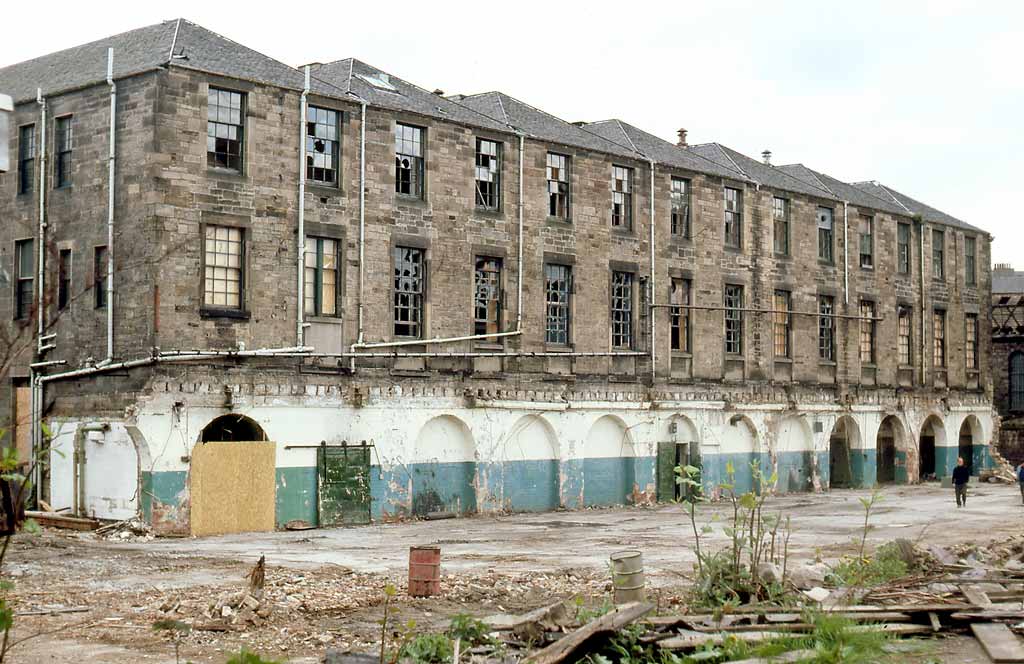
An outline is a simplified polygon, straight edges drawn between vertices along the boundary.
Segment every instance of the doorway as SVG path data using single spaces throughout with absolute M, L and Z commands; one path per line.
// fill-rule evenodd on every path
M 829 488 L 851 488 L 854 484 L 854 476 L 851 455 L 851 442 L 852 426 L 847 418 L 840 418 L 834 427 L 830 437 L 829 452 Z
M 896 439 L 897 435 L 896 422 L 891 415 L 882 421 L 876 440 L 876 482 L 881 485 L 896 482 Z

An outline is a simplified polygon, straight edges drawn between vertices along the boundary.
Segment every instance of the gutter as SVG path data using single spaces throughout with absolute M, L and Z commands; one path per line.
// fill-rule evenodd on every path
M 307 98 L 310 87 L 310 69 L 308 64 L 305 68 L 304 86 L 300 98 L 299 143 L 300 148 L 299 157 L 297 252 L 296 270 L 297 274 L 297 307 L 296 344 L 301 345 L 304 340 L 304 333 L 305 281 L 304 277 L 305 263 L 305 232 L 304 225 L 306 170 L 306 132 Z

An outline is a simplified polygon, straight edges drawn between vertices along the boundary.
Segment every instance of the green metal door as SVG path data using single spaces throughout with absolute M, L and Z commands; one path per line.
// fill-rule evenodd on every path
M 320 527 L 366 524 L 370 522 L 371 495 L 370 490 L 370 451 L 372 447 L 367 445 L 353 446 L 330 446 L 322 445 L 318 450 L 318 511 Z

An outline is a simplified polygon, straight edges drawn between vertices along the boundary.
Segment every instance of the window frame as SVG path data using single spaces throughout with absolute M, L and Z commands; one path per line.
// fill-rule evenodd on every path
M 306 181 L 313 186 L 334 189 L 341 189 L 342 157 L 342 126 L 344 118 L 344 111 L 324 106 L 309 104 L 307 108 L 307 115 L 305 123 L 306 159 Z M 333 168 L 319 167 L 315 165 L 316 157 L 319 153 L 332 158 Z M 333 181 L 324 180 L 315 176 L 318 167 L 322 171 L 334 171 Z M 320 126 L 333 129 L 335 139 L 316 135 Z M 319 111 L 335 115 L 333 124 L 320 122 Z M 316 150 L 315 145 L 319 139 L 331 148 L 330 154 Z M 314 133 L 310 135 L 310 125 L 313 126 Z M 309 114 L 314 114 L 312 120 Z
M 772 350 L 774 359 L 792 360 L 792 292 L 785 289 L 774 289 L 772 299 L 774 312 L 772 318 Z M 780 340 L 783 347 L 780 354 Z
M 566 154 L 550 151 L 546 152 L 546 178 L 548 190 L 548 218 L 570 223 L 572 219 L 572 157 Z M 562 214 L 557 214 L 559 200 L 562 200 Z M 552 168 L 557 168 L 556 179 L 552 179 Z M 552 165 L 553 160 L 563 162 L 559 165 Z M 552 193 L 552 184 L 557 191 Z M 560 178 L 564 173 L 564 179 Z M 564 192 L 560 191 L 564 186 Z M 555 212 L 551 212 L 554 206 Z
M 14 241 L 14 285 L 12 314 L 15 321 L 27 321 L 33 313 L 36 263 L 36 258 L 35 238 L 25 238 Z M 23 270 L 26 251 L 30 263 L 28 267 L 28 276 L 25 276 Z
M 772 210 L 773 222 L 773 251 L 776 256 L 787 257 L 791 256 L 791 241 L 790 237 L 791 227 L 791 199 L 779 196 L 773 196 Z
M 859 355 L 862 366 L 875 366 L 877 362 L 877 327 L 875 319 L 876 313 L 876 303 L 871 300 L 861 300 L 859 304 L 860 321 Z
M 836 363 L 836 342 L 835 307 L 835 297 L 827 294 L 818 294 L 818 358 L 820 363 Z
M 817 206 L 816 218 L 818 257 L 819 262 L 831 265 L 835 265 L 835 209 L 824 206 Z M 828 226 L 823 226 L 827 220 Z M 827 212 L 827 216 L 822 213 Z
M 108 272 L 108 253 L 109 249 L 107 245 L 95 245 L 93 253 L 94 262 L 93 265 L 93 284 L 94 296 L 93 301 L 94 309 L 105 309 L 109 304 L 107 296 L 107 280 L 110 276 Z
M 72 185 L 71 176 L 71 171 L 73 148 L 73 115 L 69 114 L 55 118 L 54 127 L 55 141 L 54 176 L 54 189 L 60 189 L 68 188 Z
M 397 339 L 424 339 L 426 334 L 427 276 L 428 266 L 427 248 L 398 244 L 392 247 L 392 338 Z M 418 266 L 418 274 L 411 276 L 399 274 L 400 265 Z M 415 318 L 399 319 L 399 311 L 407 311 L 415 314 Z M 417 287 L 413 289 L 400 288 L 400 282 L 403 278 Z M 415 334 L 403 334 L 399 332 L 399 326 L 405 326 L 415 330 Z M 419 261 L 414 261 L 402 256 L 398 252 L 412 252 L 409 256 L 417 256 Z M 405 295 L 409 304 L 399 304 L 399 297 Z
M 394 134 L 395 168 L 394 174 L 395 180 L 395 193 L 404 199 L 413 200 L 426 200 L 426 192 L 427 128 L 422 126 L 404 122 L 396 121 Z M 402 191 L 404 182 L 400 174 L 405 170 L 409 171 L 408 192 Z M 419 155 L 401 151 L 401 148 L 414 146 L 419 150 Z M 407 140 L 399 131 L 406 129 L 412 130 L 414 138 Z M 407 170 L 403 166 L 402 157 L 412 160 Z
M 897 273 L 903 275 L 908 275 L 911 273 L 912 259 L 912 227 L 910 223 L 902 222 L 897 222 Z M 906 242 L 902 242 L 901 233 L 904 229 L 906 233 Z
M 473 335 L 494 334 L 500 334 L 503 328 L 504 306 L 504 259 L 500 257 L 480 254 L 474 256 L 473 320 Z M 479 314 L 482 306 L 484 311 L 490 312 L 490 305 L 493 301 L 494 309 L 494 331 L 490 333 L 487 328 L 492 322 L 489 317 L 481 318 Z M 491 290 L 493 297 L 481 298 L 481 285 Z M 499 337 L 485 343 L 497 343 L 501 341 Z M 494 275 L 486 278 L 482 282 L 481 275 Z M 481 323 L 484 327 L 481 332 Z
M 208 223 L 204 222 L 201 226 L 201 233 L 202 251 L 201 258 L 200 311 L 201 315 L 248 318 L 247 301 L 248 277 L 247 271 L 248 259 L 248 243 L 250 231 L 247 227 L 223 223 Z M 237 307 L 225 304 L 212 304 L 207 301 L 208 295 L 216 295 L 215 291 L 208 290 L 208 283 L 207 268 L 217 268 L 238 269 L 238 297 L 239 303 Z M 208 241 L 218 242 L 217 237 L 210 238 L 208 234 L 210 229 L 214 229 L 214 236 L 217 228 L 238 231 L 239 239 L 237 243 L 239 245 L 238 268 L 233 268 L 229 265 L 217 265 L 209 262 L 211 257 L 207 248 Z M 229 238 L 222 241 L 235 242 Z
M 724 227 L 724 247 L 739 250 L 743 248 L 743 189 L 723 185 Z M 735 200 L 730 199 L 730 193 L 735 194 Z
M 1010 411 L 1017 412 L 1024 411 L 1024 351 L 1017 350 L 1011 353 L 1008 359 L 1008 398 Z
M 635 272 L 621 270 L 611 270 L 609 311 L 611 348 L 618 350 L 631 350 L 635 347 L 636 339 L 634 319 L 635 309 Z
M 874 235 L 875 219 L 873 215 L 864 214 L 860 214 L 858 221 L 858 250 L 859 258 L 858 263 L 860 268 L 864 270 L 874 270 L 874 253 L 875 240 Z M 863 225 L 867 223 L 867 233 L 865 234 L 863 230 Z M 867 246 L 867 253 L 865 253 L 865 239 Z
M 69 248 L 62 248 L 58 250 L 57 291 L 57 310 L 60 311 L 67 309 L 71 302 L 71 286 L 73 279 L 73 250 Z M 67 261 L 64 260 L 66 255 Z
M 624 231 L 632 231 L 634 225 L 633 204 L 634 168 L 613 164 L 611 179 L 611 225 L 613 229 Z
M 544 264 L 545 315 L 545 344 L 560 347 L 571 347 L 572 343 L 573 323 L 572 309 L 574 292 L 574 270 L 572 265 L 547 260 Z M 552 289 L 552 283 L 564 283 L 564 288 Z M 559 300 L 552 300 L 552 295 L 559 295 Z M 559 314 L 552 318 L 553 311 Z M 558 325 L 552 327 L 553 320 Z M 555 276 L 554 272 L 560 272 Z
M 946 335 L 947 337 L 947 310 L 935 308 L 933 312 L 933 368 L 936 370 L 946 370 L 948 365 Z
M 246 119 L 248 107 L 248 92 L 235 90 L 217 85 L 209 85 L 207 99 L 207 156 L 206 163 L 208 170 L 245 175 L 247 162 L 246 157 Z M 225 107 L 229 112 L 238 111 L 238 123 L 232 121 L 226 122 L 221 120 L 219 111 L 222 107 L 218 100 L 216 106 L 218 119 L 211 119 L 211 101 L 210 97 L 215 91 L 219 96 L 222 92 L 228 94 L 229 105 Z M 228 151 L 218 152 L 216 142 L 220 140 L 230 141 L 226 145 L 229 149 L 231 143 L 238 143 L 237 156 Z M 233 127 L 237 130 L 236 138 L 217 136 L 216 127 L 220 125 L 227 127 Z M 238 110 L 231 105 L 233 99 L 232 95 L 237 95 L 239 102 Z M 217 164 L 219 154 L 225 155 L 225 164 Z M 231 166 L 231 156 L 237 157 L 237 167 Z M 210 151 L 210 138 L 214 138 L 214 151 Z M 214 135 L 210 134 L 212 124 L 214 128 Z
M 692 279 L 684 277 L 670 277 L 670 284 L 669 303 L 674 306 L 670 309 L 670 349 L 672 353 L 687 354 L 692 354 L 692 326 L 691 309 L 687 308 L 692 304 Z
M 977 244 L 975 236 L 965 236 L 965 286 L 969 287 L 973 287 L 977 286 Z
M 979 334 L 980 330 L 978 314 L 972 312 L 970 313 L 965 313 L 965 365 L 967 373 L 976 373 L 980 371 L 980 357 Z
M 306 243 L 304 273 L 304 315 L 313 318 L 342 318 L 341 308 L 342 252 L 342 242 L 340 238 L 322 235 L 306 234 L 305 239 Z M 324 313 L 324 301 L 323 292 L 325 284 L 324 277 L 327 272 L 334 272 L 334 282 L 333 313 Z M 334 244 L 334 268 L 324 268 L 324 257 L 328 255 L 325 249 L 327 241 Z M 313 269 L 313 311 L 309 310 L 307 306 L 310 298 L 310 282 L 306 275 Z M 315 265 L 309 265 L 310 249 L 307 243 L 314 241 L 313 253 L 315 257 Z
M 745 342 L 744 328 L 745 318 L 743 309 L 745 308 L 745 287 L 740 284 L 725 284 L 723 289 L 724 325 L 724 352 L 726 357 L 736 358 L 743 356 Z
M 37 132 L 35 122 L 18 126 L 18 178 L 17 195 L 33 194 L 35 187 L 35 174 L 36 160 L 39 152 Z
M 932 228 L 932 279 L 938 281 L 944 281 L 946 277 L 945 262 L 945 231 L 941 229 Z
M 677 238 L 688 239 L 692 238 L 692 224 L 691 220 L 692 210 L 692 179 L 672 176 L 670 182 L 670 235 Z
M 913 367 L 913 352 L 914 348 L 913 333 L 913 309 L 911 306 L 902 304 L 897 306 L 897 363 L 898 367 Z M 904 335 L 904 321 L 906 321 L 905 331 Z
M 502 184 L 503 185 L 502 171 L 504 163 L 504 145 L 502 141 L 486 137 L 476 136 L 475 141 L 474 186 L 474 200 L 476 209 L 491 212 L 500 212 L 503 208 Z M 492 174 L 493 178 L 490 182 L 492 188 L 493 204 L 487 204 L 483 193 L 480 188 L 481 183 L 487 181 L 480 178 L 483 169 Z M 480 152 L 483 143 L 494 145 L 494 154 Z M 482 155 L 492 162 L 492 166 L 484 166 L 480 164 Z

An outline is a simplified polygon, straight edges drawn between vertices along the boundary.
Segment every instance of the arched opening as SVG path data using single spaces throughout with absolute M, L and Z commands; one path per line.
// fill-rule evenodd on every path
M 628 496 L 632 495 L 635 479 L 635 451 L 633 443 L 623 422 L 618 418 L 606 415 L 598 419 L 591 428 L 585 443 L 585 454 L 583 468 L 584 504 L 588 506 L 606 506 L 627 504 Z
M 759 489 L 755 484 L 752 463 L 760 464 L 761 460 L 758 450 L 756 427 L 750 419 L 741 415 L 733 415 L 725 427 L 722 443 L 722 461 L 726 464 L 731 464 L 734 473 L 732 483 L 737 493 L 744 493 Z M 720 476 L 727 482 L 727 466 L 720 469 Z M 768 470 L 761 466 L 761 471 L 765 472 Z
M 944 447 L 945 439 L 945 430 L 941 421 L 936 415 L 931 415 L 926 420 L 921 430 L 919 438 L 919 477 L 921 481 L 933 480 L 943 475 L 943 466 L 938 463 L 937 450 Z
M 863 454 L 856 452 L 860 447 L 860 432 L 856 423 L 849 415 L 838 418 L 830 436 L 829 447 L 829 488 L 852 488 L 863 482 Z
M 976 417 L 972 415 L 966 418 L 960 427 L 958 446 L 958 456 L 964 459 L 966 465 L 972 475 L 976 475 L 980 472 L 983 459 L 984 446 L 983 435 L 980 423 Z
M 891 415 L 882 420 L 876 439 L 876 482 L 881 485 L 897 482 L 897 468 L 899 461 L 900 450 L 905 448 L 903 441 L 903 428 L 897 417 Z M 904 450 L 902 464 L 906 462 Z
M 809 426 L 804 418 L 791 416 L 783 419 L 779 424 L 776 449 L 777 491 L 782 492 L 805 492 L 813 489 L 814 453 L 813 435 Z
M 676 415 L 668 422 L 666 431 L 658 445 L 657 470 L 657 492 L 659 501 L 682 500 L 687 494 L 687 487 L 677 482 L 675 469 L 689 465 L 700 469 L 702 463 L 696 427 L 689 419 L 681 415 Z
M 541 416 L 529 415 L 519 419 L 506 437 L 502 473 L 503 482 L 502 493 L 505 508 L 514 511 L 543 511 L 556 509 L 560 506 L 559 449 L 557 438 L 550 425 Z
M 421 429 L 416 439 L 413 458 L 408 465 L 408 471 L 412 479 L 412 512 L 419 517 L 436 512 L 452 512 L 460 514 L 468 514 L 476 512 L 476 458 L 474 441 L 468 426 L 456 417 L 445 415 L 430 419 Z
M 1010 355 L 1009 362 L 1009 402 L 1011 411 L 1024 411 L 1024 352 L 1020 351 L 1016 351 Z
M 200 442 L 239 442 L 264 441 L 268 439 L 264 431 L 257 422 L 246 416 L 238 414 L 228 414 L 216 418 L 204 427 L 200 435 Z

